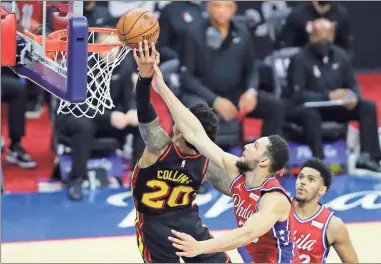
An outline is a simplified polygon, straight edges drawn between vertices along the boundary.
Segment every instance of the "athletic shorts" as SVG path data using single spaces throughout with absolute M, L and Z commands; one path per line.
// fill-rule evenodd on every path
M 174 235 L 171 232 L 172 229 L 189 234 L 199 241 L 208 239 L 212 237 L 207 227 L 203 225 L 197 211 L 187 212 L 181 210 L 168 213 L 158 216 L 146 215 L 138 213 L 135 225 L 136 229 L 137 241 L 138 247 L 143 259 L 147 263 L 181 263 L 179 258 L 175 253 L 179 250 L 173 247 L 172 242 L 167 238 Z M 215 253 L 213 254 L 204 254 L 191 258 L 182 257 L 183 261 L 187 263 L 231 263 L 230 259 L 226 253 Z

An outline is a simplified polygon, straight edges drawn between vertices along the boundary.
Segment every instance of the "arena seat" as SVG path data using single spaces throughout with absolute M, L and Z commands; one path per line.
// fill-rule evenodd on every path
M 87 164 L 88 170 L 94 170 L 105 169 L 107 176 L 112 176 L 118 178 L 124 177 L 123 159 L 117 153 L 117 149 L 122 149 L 122 144 L 117 139 L 113 138 L 101 137 L 103 138 L 96 138 L 92 145 L 91 156 Z M 61 134 L 53 124 L 52 139 L 52 148 L 57 154 L 52 174 L 52 178 L 65 181 L 67 178 L 70 171 L 72 162 L 70 154 L 72 144 L 71 139 Z M 52 97 L 51 102 L 50 114 L 51 122 L 55 124 L 56 113 L 54 111 L 59 99 Z
M 242 141 L 242 126 L 241 122 L 237 120 L 225 121 L 221 118 L 219 124 L 220 126 L 216 142 L 220 147 L 224 148 L 224 149 L 233 147 L 239 145 Z
M 324 151 L 326 158 L 326 162 L 330 164 L 334 164 L 347 165 L 346 139 L 348 125 L 336 122 L 323 122 L 322 126 L 324 147 Z M 288 141 L 291 151 L 290 166 L 299 166 L 306 160 L 312 157 L 311 151 L 306 144 L 305 146 L 306 134 L 302 126 L 292 122 L 285 122 L 283 128 L 285 137 Z M 269 56 L 264 59 L 265 63 L 272 66 L 274 75 L 274 82 L 276 86 L 274 92 L 277 97 L 281 96 L 282 90 L 287 84 L 287 74 L 290 58 L 299 52 L 299 48 L 292 47 L 290 48 L 285 48 L 275 51 Z
M 88 172 L 92 171 L 96 171 L 96 178 L 102 182 L 98 177 L 104 177 L 97 175 L 97 171 L 103 171 L 106 177 L 112 176 L 121 179 L 124 175 L 124 171 L 122 158 L 117 154 L 117 150 L 122 148 L 120 142 L 114 138 L 96 138 L 92 145 L 91 156 L 87 163 Z M 70 154 L 71 150 L 71 139 L 62 135 L 56 131 L 57 149 L 57 156 L 52 174 L 59 172 L 59 176 L 55 175 L 52 177 L 61 179 L 64 183 L 67 179 L 72 166 L 72 159 Z M 119 180 L 120 184 L 121 180 Z

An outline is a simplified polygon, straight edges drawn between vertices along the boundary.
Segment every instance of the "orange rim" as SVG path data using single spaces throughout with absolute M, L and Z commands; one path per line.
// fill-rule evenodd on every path
M 66 51 L 66 47 L 67 41 L 60 38 L 66 38 L 67 34 L 67 29 L 63 29 L 54 32 L 46 36 L 45 43 L 45 50 L 48 54 L 48 52 L 62 51 Z M 124 44 L 119 42 L 113 43 L 88 43 L 88 52 L 101 52 L 108 51 L 115 47 L 120 47 L 125 46 Z M 109 33 L 109 34 L 113 33 L 117 36 L 117 29 L 103 28 L 91 27 L 87 29 L 89 32 L 104 33 Z M 41 45 L 42 45 L 42 35 L 36 35 L 27 30 L 23 30 L 23 34 L 35 41 Z

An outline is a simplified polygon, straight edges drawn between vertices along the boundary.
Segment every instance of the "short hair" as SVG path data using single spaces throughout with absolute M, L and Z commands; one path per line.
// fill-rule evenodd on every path
M 289 160 L 290 154 L 289 148 L 287 143 L 283 138 L 278 135 L 272 135 L 268 137 L 270 143 L 269 144 L 265 153 L 265 155 L 269 157 L 271 161 L 271 167 L 270 169 L 272 173 L 274 173 L 282 169 L 287 165 Z
M 214 142 L 216 141 L 219 128 L 219 119 L 214 110 L 204 103 L 197 103 L 188 108 L 195 115 L 202 125 L 206 133 L 210 139 Z M 194 148 L 193 145 L 192 148 Z
M 314 169 L 318 171 L 323 179 L 324 185 L 325 186 L 329 189 L 332 183 L 332 173 L 329 167 L 321 160 L 317 158 L 313 158 L 304 162 L 301 167 L 301 170 L 306 167 Z

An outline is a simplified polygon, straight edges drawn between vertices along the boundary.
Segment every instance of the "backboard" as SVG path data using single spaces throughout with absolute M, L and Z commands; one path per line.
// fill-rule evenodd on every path
M 13 1 L 1 3 L 6 7 L 8 12 L 15 12 L 18 18 L 17 47 L 17 64 L 12 68 L 18 75 L 29 79 L 63 100 L 73 103 L 77 103 L 85 101 L 86 97 L 87 81 L 87 59 L 88 47 L 87 43 L 88 33 L 87 19 L 83 16 L 83 1 L 58 2 L 46 1 Z M 52 40 L 47 37 L 51 32 L 68 27 L 66 43 L 61 43 L 57 40 Z M 62 63 L 62 58 L 58 58 L 55 53 L 60 49 L 57 45 L 61 45 L 67 56 L 74 59 L 67 59 L 65 63 Z

